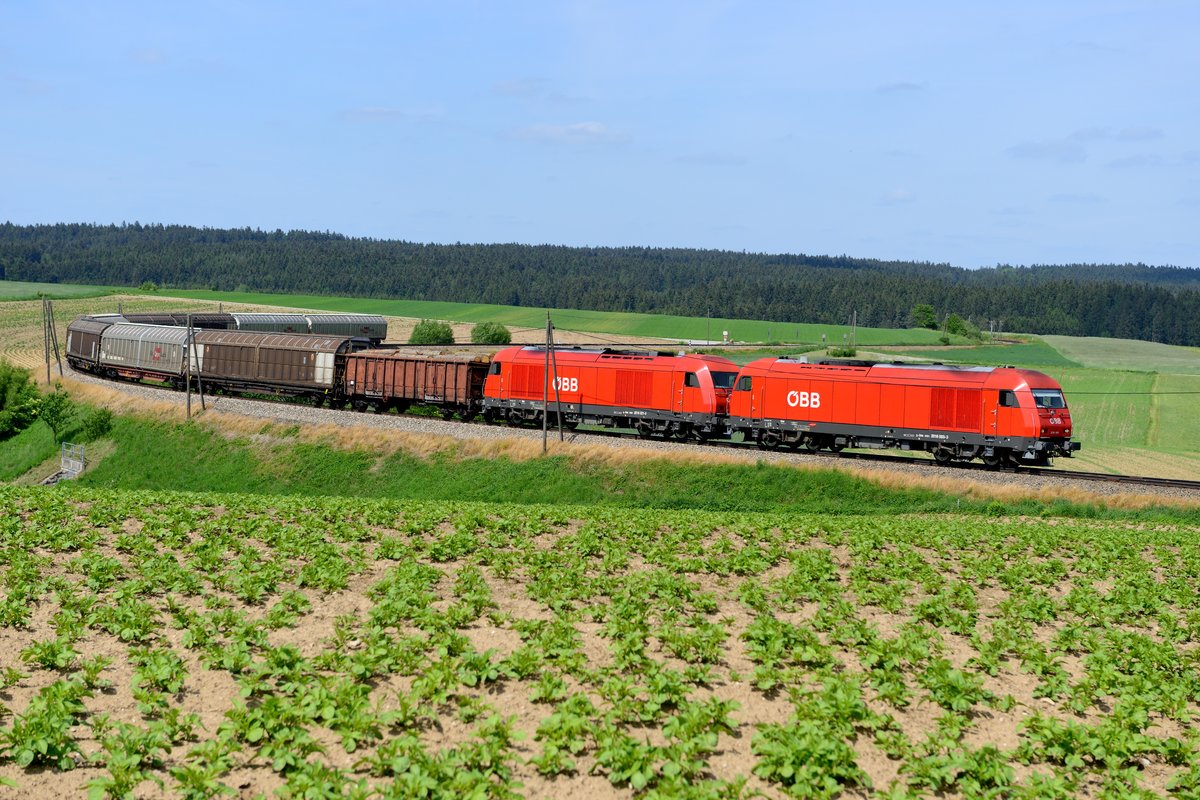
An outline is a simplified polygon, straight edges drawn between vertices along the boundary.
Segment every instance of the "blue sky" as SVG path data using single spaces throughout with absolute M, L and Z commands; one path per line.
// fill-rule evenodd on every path
M 1008 263 L 1127 262 L 1200 266 L 1200 4 L 1192 0 L 992 3 L 610 2 L 31 2 L 5 0 L 0 21 L 0 219 L 20 223 L 141 221 L 207 226 L 329 230 L 352 235 L 426 242 L 512 242 L 604 246 L 675 246 L 935 261 L 970 267 Z

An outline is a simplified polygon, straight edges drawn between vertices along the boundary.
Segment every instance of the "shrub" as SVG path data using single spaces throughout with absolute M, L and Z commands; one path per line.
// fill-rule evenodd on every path
M 471 335 L 471 342 L 478 344 L 489 344 L 506 345 L 511 343 L 512 339 L 510 331 L 502 324 L 494 322 L 483 322 L 474 326 Z
M 84 418 L 81 428 L 81 434 L 84 441 L 94 441 L 104 437 L 111 431 L 113 423 L 113 414 L 108 408 L 100 408 L 94 410 Z
M 451 326 L 445 322 L 422 319 L 414 329 L 409 340 L 409 344 L 436 345 L 454 344 L 454 336 Z
M 55 390 L 41 400 L 37 416 L 48 425 L 54 436 L 55 443 L 61 442 L 61 437 L 76 411 L 74 403 L 66 392 L 62 389 L 61 384 L 56 384 Z
M 39 401 L 37 389 L 29 371 L 15 366 L 6 361 L 0 361 L 0 439 L 5 439 L 21 431 L 36 419 Z

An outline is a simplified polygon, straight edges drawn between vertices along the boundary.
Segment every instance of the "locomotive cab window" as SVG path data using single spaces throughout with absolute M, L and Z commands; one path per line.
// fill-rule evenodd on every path
M 714 387 L 722 389 L 732 389 L 737 377 L 737 372 L 711 372 Z
M 1014 408 L 1018 407 L 1018 402 L 1014 391 L 1006 390 L 1002 390 L 999 394 L 999 406 Z
M 684 386 L 691 388 L 699 388 L 700 384 L 696 373 L 689 372 L 685 374 L 684 381 Z
M 736 385 L 736 391 L 750 391 L 752 384 L 752 376 L 742 376 L 738 381 Z
M 1066 407 L 1066 405 L 1061 391 L 1048 389 L 1034 389 L 1032 391 L 1036 405 L 1040 408 L 1055 409 L 1061 409 Z
M 489 368 L 489 375 L 497 375 L 501 374 L 501 369 L 502 363 L 493 360 Z

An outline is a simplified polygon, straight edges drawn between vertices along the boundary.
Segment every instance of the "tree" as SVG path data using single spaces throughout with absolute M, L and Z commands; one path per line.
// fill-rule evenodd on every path
M 494 322 L 482 322 L 473 327 L 471 335 L 471 342 L 478 344 L 485 344 L 506 345 L 511 343 L 512 339 L 510 331 L 502 324 Z
M 39 401 L 38 392 L 29 371 L 15 366 L 6 361 L 0 360 L 0 439 L 8 438 L 30 425 L 37 417 Z
M 440 321 L 422 319 L 415 327 L 409 339 L 409 344 L 432 345 L 445 345 L 454 343 L 454 334 L 450 325 Z
M 969 321 L 964 319 L 957 314 L 952 313 L 946 319 L 944 325 L 944 332 L 950 335 L 955 335 L 978 340 L 982 338 L 982 334 L 978 327 Z
M 939 327 L 933 306 L 929 304 L 915 304 L 909 314 L 909 321 L 911 327 L 935 330 Z
M 62 389 L 61 384 L 56 384 L 55 390 L 41 400 L 38 413 L 38 417 L 45 422 L 52 432 L 56 443 L 58 443 L 68 424 L 75 414 L 75 406 L 69 395 Z

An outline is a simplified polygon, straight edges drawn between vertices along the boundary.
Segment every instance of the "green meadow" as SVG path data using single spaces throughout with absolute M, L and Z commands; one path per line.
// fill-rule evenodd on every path
M 97 286 L 0 280 L 0 301 L 36 299 L 43 296 L 55 299 L 90 297 L 95 297 L 111 294 L 114 290 L 110 288 Z

